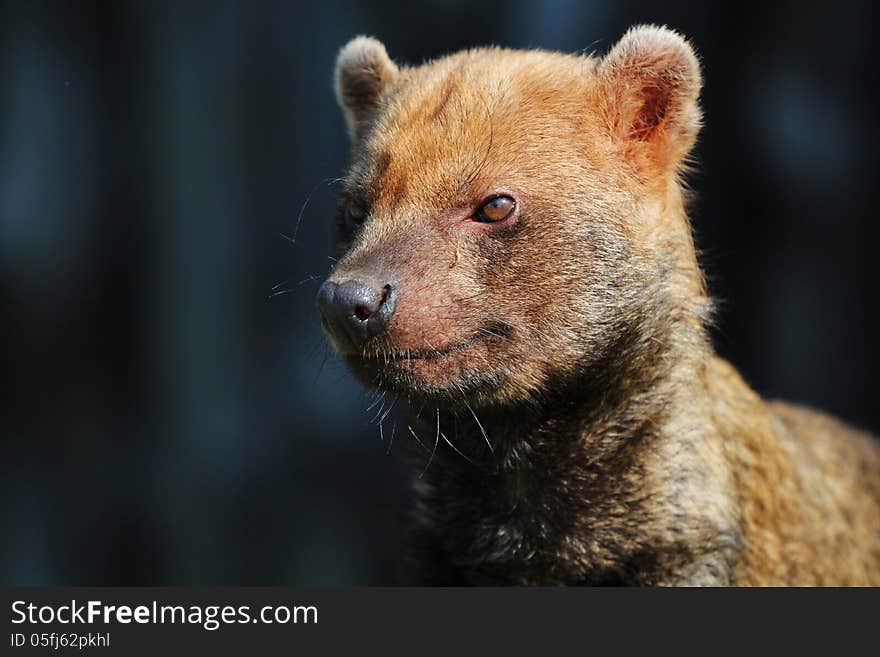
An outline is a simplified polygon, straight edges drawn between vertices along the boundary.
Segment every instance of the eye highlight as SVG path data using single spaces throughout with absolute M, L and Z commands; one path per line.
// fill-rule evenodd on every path
M 502 221 L 512 215 L 516 207 L 516 202 L 512 197 L 502 195 L 490 199 L 484 202 L 475 215 L 475 220 L 486 223 L 494 223 Z

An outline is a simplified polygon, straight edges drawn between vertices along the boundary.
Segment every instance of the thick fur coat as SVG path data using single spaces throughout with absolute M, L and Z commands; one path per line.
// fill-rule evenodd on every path
M 421 419 L 402 433 L 418 449 L 414 540 L 419 570 L 425 582 L 453 584 L 880 585 L 880 450 L 872 437 L 812 410 L 761 399 L 713 349 L 706 328 L 712 309 L 692 239 L 681 176 L 700 127 L 701 68 L 689 42 L 667 28 L 633 27 L 604 57 L 488 48 L 461 52 L 415 67 L 397 66 L 378 41 L 360 36 L 341 49 L 335 87 L 351 133 L 352 157 L 336 223 L 337 261 L 329 282 L 372 281 L 395 299 L 380 332 L 354 344 L 325 314 L 327 334 L 363 383 L 407 399 Z

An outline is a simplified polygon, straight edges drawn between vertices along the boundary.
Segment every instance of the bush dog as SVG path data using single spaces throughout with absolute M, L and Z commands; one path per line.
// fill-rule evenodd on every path
M 353 146 L 335 227 L 337 261 L 317 300 L 326 333 L 357 377 L 368 386 L 408 400 L 421 419 L 402 432 L 424 457 L 417 467 L 413 541 L 423 582 L 443 584 L 818 585 L 880 585 L 880 450 L 872 437 L 808 408 L 762 400 L 713 349 L 706 329 L 713 308 L 692 240 L 682 176 L 700 127 L 701 69 L 690 43 L 669 28 L 633 27 L 604 57 L 486 48 L 461 52 L 415 67 L 397 66 L 373 38 L 357 37 L 341 49 L 335 70 L 336 90 Z

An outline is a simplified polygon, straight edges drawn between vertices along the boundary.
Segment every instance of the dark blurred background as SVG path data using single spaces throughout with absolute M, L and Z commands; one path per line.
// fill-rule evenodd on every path
M 486 44 L 604 52 L 633 22 L 662 22 L 691 36 L 704 61 L 706 126 L 699 143 L 693 219 L 714 293 L 722 300 L 716 343 L 762 394 L 813 404 L 875 431 L 880 430 L 875 388 L 880 361 L 877 326 L 878 46 L 875 4 L 666 3 L 565 0 L 449 0 L 417 3 L 328 0 L 310 5 L 291 2 L 18 2 L 3 4 L 0 19 L 0 283 L 6 388 L 1 419 L 2 584 L 380 584 L 393 582 L 400 557 L 400 511 L 406 499 L 398 461 L 379 438 L 368 396 L 324 346 L 312 298 L 329 264 L 329 226 L 334 204 L 332 183 L 344 168 L 348 144 L 330 84 L 334 56 L 346 39 L 363 32 L 382 38 L 393 57 L 413 63 L 465 47 Z

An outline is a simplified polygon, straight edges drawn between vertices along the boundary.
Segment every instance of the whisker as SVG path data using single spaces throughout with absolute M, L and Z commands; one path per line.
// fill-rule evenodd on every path
M 474 465 L 474 461 L 467 456 L 458 449 L 446 436 L 443 432 L 440 432 L 440 436 L 452 449 L 469 463 Z
M 383 400 L 377 412 L 370 421 L 370 423 L 376 423 L 379 419 L 385 409 L 385 403 Z M 380 433 L 381 431 L 381 421 L 379 421 L 380 427 Z
M 383 428 L 384 422 L 393 407 L 396 400 L 393 400 L 386 410 L 384 402 L 379 412 L 382 415 L 377 414 L 378 420 L 378 424 L 380 436 L 380 440 L 384 443 L 384 437 Z
M 297 244 L 296 240 L 303 215 L 309 204 L 314 193 L 323 185 L 327 185 L 329 186 L 344 181 L 344 178 L 329 178 L 321 181 L 314 186 L 308 194 L 297 216 L 292 237 L 280 232 L 279 235 L 288 241 L 292 244 Z
M 380 423 L 384 421 L 393 408 L 396 403 L 397 399 L 393 399 L 391 403 L 385 411 L 379 421 Z
M 326 179 L 317 184 L 309 193 L 303 204 L 297 217 L 291 242 L 295 244 L 295 242 L 303 215 L 310 202 L 313 195 L 318 188 L 327 183 Z
M 376 390 L 374 398 L 371 404 L 367 407 L 366 412 L 369 412 L 385 397 L 386 391 L 382 391 L 381 386 Z
M 392 431 L 391 436 L 386 454 L 390 454 L 394 439 L 396 428 L 396 421 L 392 426 Z
M 410 432 L 417 442 L 425 451 L 429 451 L 430 453 L 430 450 L 421 440 L 417 435 L 411 426 L 407 425 Z
M 439 443 L 440 435 L 440 416 L 439 408 L 436 409 L 437 428 L 434 445 L 428 460 L 423 471 L 419 476 L 419 479 L 421 479 L 427 471 L 433 460 L 437 447 Z
M 476 414 L 471 406 L 467 400 L 466 396 L 462 392 L 462 398 L 465 405 L 471 413 L 475 420 L 477 425 L 481 432 L 483 437 L 491 452 L 494 454 L 494 448 L 488 437 L 486 431 L 480 422 Z

